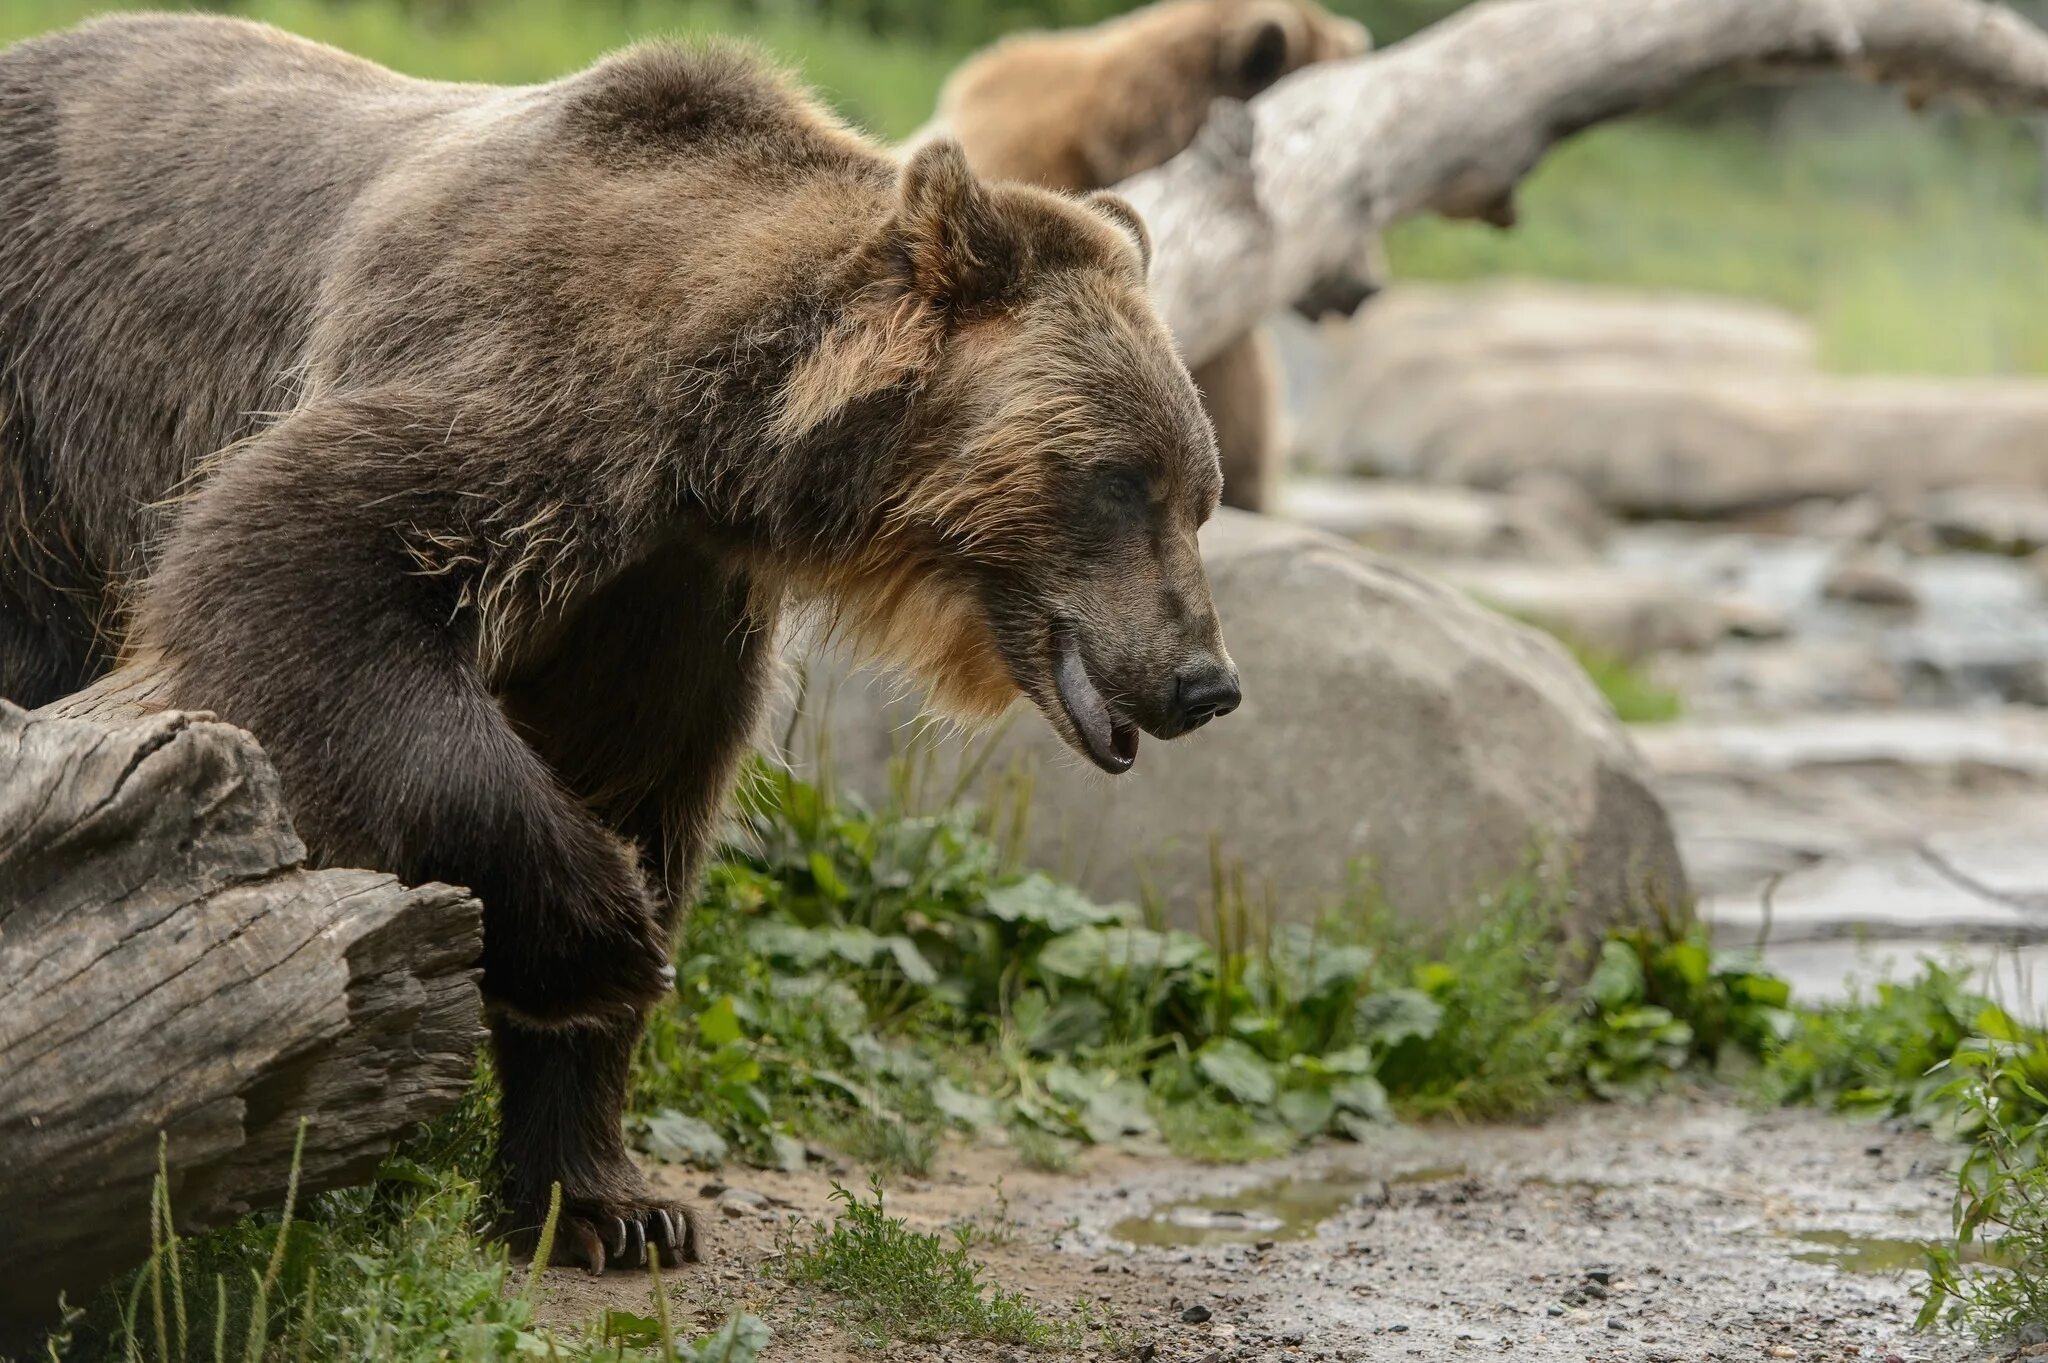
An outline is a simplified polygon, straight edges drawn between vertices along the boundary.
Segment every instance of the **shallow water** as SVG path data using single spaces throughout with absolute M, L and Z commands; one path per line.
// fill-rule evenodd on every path
M 1288 1177 L 1256 1185 L 1234 1194 L 1210 1196 L 1163 1204 L 1146 1215 L 1128 1218 L 1111 1227 L 1111 1237 L 1136 1245 L 1173 1246 L 1291 1241 L 1312 1238 L 1322 1223 L 1358 1204 L 1385 1200 L 1388 1187 L 1441 1181 L 1464 1176 L 1465 1169 L 1454 1167 L 1425 1167 L 1381 1178 L 1341 1172 L 1324 1177 Z

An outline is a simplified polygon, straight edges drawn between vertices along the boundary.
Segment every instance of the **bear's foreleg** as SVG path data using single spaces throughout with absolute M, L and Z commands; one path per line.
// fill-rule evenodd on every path
M 630 567 L 570 615 L 546 652 L 502 686 L 503 702 L 518 728 L 575 795 L 638 847 L 669 922 L 690 894 L 735 772 L 754 731 L 772 654 L 773 621 L 745 578 L 680 542 Z M 495 1027 L 505 1094 L 501 1151 L 515 1223 L 535 1225 L 547 1202 L 547 1177 L 563 1180 L 566 1215 L 558 1244 L 588 1265 L 638 1264 L 641 1244 L 673 1229 L 679 1240 L 664 1258 L 698 1256 L 697 1226 L 688 1207 L 651 1197 L 620 1138 L 629 1064 L 640 1026 L 535 1033 L 506 1018 Z
M 478 624 L 457 573 L 425 573 L 409 544 L 458 514 L 463 453 L 451 426 L 372 404 L 332 402 L 298 412 L 228 458 L 180 516 L 144 598 L 139 646 L 167 664 L 174 704 L 211 710 L 257 734 L 278 769 L 296 824 L 318 861 L 385 868 L 410 881 L 439 880 L 469 886 L 485 902 L 484 990 L 492 1003 L 506 1093 L 506 1156 L 520 1215 L 545 1205 L 550 1184 L 564 1185 L 563 1250 L 587 1255 L 599 1244 L 633 1251 L 650 1230 L 680 1252 L 691 1237 L 686 1215 L 642 1194 L 618 1132 L 626 1069 L 645 1007 L 672 987 L 665 916 L 632 843 L 604 825 L 522 738 L 479 673 Z M 629 1212 L 638 1232 L 607 1222 Z

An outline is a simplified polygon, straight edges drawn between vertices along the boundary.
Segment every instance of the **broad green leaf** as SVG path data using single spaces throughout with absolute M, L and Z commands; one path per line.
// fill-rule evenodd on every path
M 727 1142 L 714 1128 L 700 1119 L 669 1109 L 643 1120 L 641 1146 L 648 1154 L 665 1162 L 691 1164 L 714 1170 L 725 1162 L 728 1154 Z
M 1375 992 L 1359 999 L 1353 1013 L 1357 1033 L 1379 1048 L 1389 1049 L 1411 1039 L 1426 1040 L 1434 1036 L 1442 1023 L 1445 1011 L 1438 1002 L 1419 989 L 1399 988 Z M 1335 1067 L 1333 1057 L 1326 1057 L 1326 1062 Z
M 1209 1041 L 1195 1056 L 1195 1065 L 1205 1078 L 1247 1106 L 1266 1107 L 1273 1103 L 1277 1090 L 1276 1080 L 1269 1064 L 1245 1043 L 1232 1038 L 1220 1038 Z
M 1330 1092 L 1316 1089 L 1295 1089 L 1281 1093 L 1277 1099 L 1276 1108 L 1281 1120 L 1298 1135 L 1307 1137 L 1319 1134 L 1328 1127 L 1338 1107 Z
M 1205 959 L 1210 951 L 1200 939 L 1181 931 L 1160 932 L 1140 927 L 1083 927 L 1051 940 L 1040 953 L 1037 964 L 1042 973 L 1068 979 L 1092 981 L 1127 973 L 1154 973 L 1183 970 Z
M 939 980 L 939 974 L 909 937 L 897 935 L 885 938 L 885 944 L 898 969 L 910 984 L 926 987 L 934 986 Z
M 1646 987 L 1641 961 L 1634 947 L 1623 941 L 1609 939 L 1603 943 L 1599 962 L 1586 986 L 1587 995 L 1603 1009 L 1614 1009 L 1641 999 Z
M 990 915 L 1009 923 L 1036 923 L 1055 936 L 1083 927 L 1126 923 L 1134 914 L 1128 905 L 1098 905 L 1076 888 L 1035 873 L 1015 883 L 989 890 L 983 904 Z
M 739 1314 L 732 1317 L 713 1334 L 677 1350 L 677 1363 L 756 1363 L 772 1338 L 774 1332 L 762 1319 L 749 1314 Z
M 935 1083 L 932 1090 L 934 1104 L 942 1115 L 955 1124 L 971 1130 L 980 1130 L 994 1126 L 999 1120 L 999 1105 L 993 1099 L 961 1089 L 942 1076 Z
M 1100 1041 L 1109 1020 L 1108 1007 L 1091 994 L 1079 993 L 1066 996 L 1039 1015 L 1035 1023 L 1025 1034 L 1026 1043 L 1035 1052 L 1046 1055 L 1067 1054 Z
M 1092 1140 L 1098 1143 L 1106 1143 L 1127 1135 L 1150 1135 L 1157 1129 L 1148 1109 L 1146 1089 L 1136 1079 L 1123 1078 L 1099 1088 L 1088 1100 L 1083 1110 L 1082 1123 Z
M 849 889 L 833 864 L 830 855 L 822 850 L 814 850 L 809 855 L 808 864 L 814 881 L 821 895 L 833 901 L 843 901 L 849 897 Z
M 699 1037 L 705 1043 L 715 1048 L 740 1040 L 743 1034 L 736 1012 L 733 997 L 725 995 L 698 1013 L 696 1020 Z
M 1369 1075 L 1356 1075 L 1340 1080 L 1330 1088 L 1330 1096 L 1339 1109 L 1371 1121 L 1388 1122 L 1393 1121 L 1393 1114 L 1386 1090 L 1377 1079 Z

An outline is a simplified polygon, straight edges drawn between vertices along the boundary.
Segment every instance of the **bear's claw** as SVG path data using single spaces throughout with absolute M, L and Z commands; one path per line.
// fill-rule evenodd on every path
M 646 1267 L 648 1248 L 653 1246 L 665 1266 L 701 1261 L 699 1225 L 694 1211 L 684 1206 L 666 1205 L 630 1208 L 585 1205 L 581 1207 L 564 1206 L 557 1232 L 554 1262 L 581 1264 L 591 1275 L 601 1275 L 610 1268 L 639 1269 Z

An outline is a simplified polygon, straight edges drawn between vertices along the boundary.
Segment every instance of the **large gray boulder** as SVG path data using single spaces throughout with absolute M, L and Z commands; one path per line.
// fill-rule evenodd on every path
M 1811 336 L 1792 318 L 1750 305 L 1657 295 L 1621 296 L 1536 286 L 1424 289 L 1375 303 L 1331 346 L 1342 350 L 1302 420 L 1296 445 L 1306 463 L 1343 471 L 1491 489 L 1539 472 L 1571 478 L 1606 509 L 1630 516 L 1714 517 L 1871 493 L 1892 510 L 1912 512 L 1932 493 L 1990 482 L 2037 493 L 2048 489 L 2048 383 L 2019 379 L 1835 379 L 1813 369 Z
M 1536 851 L 1573 866 L 1582 923 L 1612 920 L 1650 901 L 1676 906 L 1687 893 L 1671 830 L 1627 733 L 1567 654 L 1549 637 L 1488 611 L 1456 591 L 1372 553 L 1306 527 L 1225 511 L 1203 533 L 1203 547 L 1228 641 L 1243 675 L 1245 701 L 1240 711 L 1177 743 L 1144 742 L 1135 771 L 1115 780 L 1083 768 L 1034 713 L 1014 713 L 980 772 L 1033 768 L 1027 853 L 1034 863 L 1072 875 L 1101 897 L 1136 899 L 1149 888 L 1172 921 L 1196 926 L 1211 912 L 1212 838 L 1226 861 L 1242 864 L 1253 900 L 1303 920 L 1345 900 L 1358 872 L 1370 873 L 1390 909 L 1415 921 L 1444 925 L 1477 912 L 1477 892 L 1516 874 Z M 813 658 L 793 757 L 803 766 L 826 734 L 834 781 L 873 798 L 887 792 L 889 763 L 916 730 L 916 707 L 886 681 L 848 676 L 843 662 Z M 974 745 L 940 735 L 932 788 L 944 791 Z

